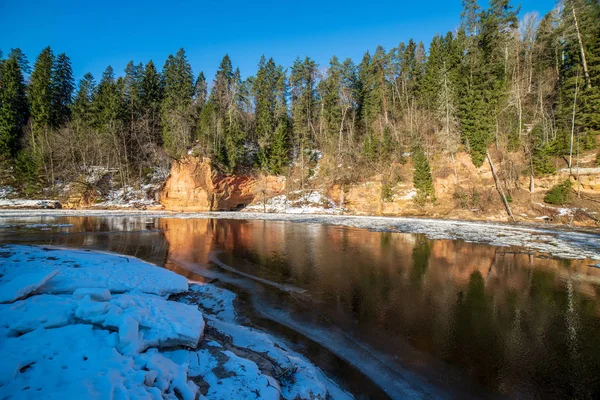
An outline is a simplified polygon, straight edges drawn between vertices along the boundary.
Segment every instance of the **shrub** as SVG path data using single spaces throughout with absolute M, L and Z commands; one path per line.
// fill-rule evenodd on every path
M 382 184 L 381 189 L 381 200 L 385 202 L 391 202 L 393 197 L 393 194 L 392 185 L 390 182 L 386 182 Z
M 551 188 L 546 194 L 544 198 L 544 202 L 551 204 L 565 204 L 570 200 L 571 196 L 571 181 L 567 179 L 563 182 Z

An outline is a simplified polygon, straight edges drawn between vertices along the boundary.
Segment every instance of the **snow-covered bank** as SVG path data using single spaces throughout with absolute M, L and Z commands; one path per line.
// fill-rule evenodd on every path
M 188 284 L 186 278 L 135 258 L 106 253 L 70 250 L 48 247 L 6 245 L 0 247 L 0 354 L 4 362 L 0 366 L 0 398 L 103 398 L 227 399 L 234 398 L 299 399 L 350 398 L 309 362 L 269 335 L 237 325 L 233 305 L 234 293 L 208 285 Z
M 265 211 L 271 213 L 296 214 L 340 214 L 344 211 L 329 198 L 316 191 L 311 192 L 304 194 L 300 191 L 290 193 L 293 199 L 285 195 L 281 195 L 270 198 L 263 203 L 259 201 L 244 208 L 245 211 L 256 212 L 260 212 Z
M 41 200 L 19 199 L 17 198 L 13 199 L 1 198 L 0 196 L 0 209 L 4 208 L 13 209 L 61 209 L 61 204 L 56 200 Z
M 600 233 L 589 233 L 565 230 L 555 230 L 528 226 L 464 221 L 394 217 L 379 217 L 332 215 L 309 215 L 242 212 L 179 213 L 162 211 L 51 210 L 0 210 L 0 226 L 3 219 L 48 216 L 75 216 L 177 218 L 255 220 L 284 221 L 353 227 L 378 231 L 423 234 L 432 239 L 446 239 L 488 244 L 494 246 L 519 246 L 528 251 L 535 251 L 566 259 L 586 259 L 600 260 Z

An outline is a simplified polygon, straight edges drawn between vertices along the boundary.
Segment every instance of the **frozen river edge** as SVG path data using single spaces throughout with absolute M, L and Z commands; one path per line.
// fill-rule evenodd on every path
M 556 258 L 571 259 L 588 259 L 600 261 L 600 231 L 584 232 L 580 231 L 520 225 L 466 221 L 396 217 L 353 216 L 341 215 L 265 213 L 251 212 L 225 212 L 183 213 L 163 211 L 97 210 L 0 210 L 0 226 L 7 224 L 6 220 L 11 218 L 38 217 L 44 216 L 51 217 L 85 216 L 106 217 L 153 217 L 191 219 L 221 219 L 283 221 L 351 227 L 384 232 L 395 232 L 423 234 L 432 239 L 462 240 L 468 242 L 481 243 L 499 247 L 518 246 L 527 251 L 545 253 Z
M 235 294 L 212 285 L 192 283 L 182 276 L 135 258 L 109 253 L 42 246 L 3 245 L 0 250 L 0 355 L 4 360 L 0 370 L 0 398 L 105 398 L 228 399 L 232 398 L 299 399 L 351 398 L 305 358 L 289 349 L 286 345 L 269 335 L 237 324 L 234 306 Z

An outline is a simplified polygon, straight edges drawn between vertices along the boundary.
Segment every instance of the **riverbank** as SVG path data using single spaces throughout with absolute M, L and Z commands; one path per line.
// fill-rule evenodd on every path
M 284 399 L 352 398 L 307 360 L 270 335 L 237 324 L 234 305 L 235 293 L 207 284 L 190 282 L 182 276 L 132 257 L 100 252 L 70 250 L 48 246 L 0 245 L 0 353 L 4 360 L 0 373 L 0 398 L 27 395 L 49 398 L 105 398 L 126 393 L 140 398 L 209 399 L 248 398 Z

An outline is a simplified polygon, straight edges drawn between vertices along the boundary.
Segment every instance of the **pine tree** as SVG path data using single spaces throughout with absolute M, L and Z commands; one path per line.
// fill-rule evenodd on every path
M 420 103 L 426 108 L 431 110 L 436 108 L 438 95 L 440 87 L 441 78 L 444 71 L 445 55 L 443 45 L 443 39 L 437 34 L 432 40 L 429 50 L 429 56 L 427 59 L 425 66 L 425 70 L 420 87 L 419 94 Z
M 52 80 L 52 89 L 53 93 L 52 104 L 52 125 L 58 127 L 63 125 L 71 119 L 71 108 L 74 85 L 74 79 L 70 60 L 64 52 L 57 56 L 53 67 Z
M 22 135 L 22 130 L 27 120 L 28 114 L 28 106 L 25 92 L 26 90 L 23 75 L 17 58 L 10 56 L 7 59 L 0 62 L 0 76 L 2 80 L 0 86 L 0 158 L 9 157 L 16 154 L 19 147 L 19 140 Z
M 275 117 L 277 124 L 271 142 L 269 156 L 269 169 L 272 174 L 281 174 L 289 164 L 290 140 L 290 123 L 287 104 L 288 91 L 286 73 L 281 70 L 279 76 L 276 86 L 275 97 Z
M 304 160 L 303 152 L 305 148 L 313 144 L 317 100 L 316 96 L 317 76 L 317 64 L 307 56 L 302 62 L 298 57 L 292 66 L 290 78 L 293 122 L 295 141 L 299 148 L 300 157 Z
M 268 169 L 270 165 L 270 150 L 277 123 L 275 114 L 276 102 L 276 88 L 281 71 L 277 67 L 272 58 L 266 61 L 263 55 L 260 60 L 256 77 L 253 84 L 253 89 L 255 108 L 256 130 L 257 138 L 259 147 L 258 158 L 259 165 L 264 169 Z
M 126 106 L 122 98 L 123 83 L 116 80 L 113 68 L 109 65 L 105 70 L 99 83 L 91 107 L 93 114 L 93 120 L 95 127 L 99 129 L 102 133 L 112 135 L 120 128 L 120 124 L 126 117 Z
M 53 76 L 54 56 L 50 47 L 46 47 L 39 55 L 36 60 L 31 76 L 31 81 L 28 90 L 30 105 L 30 111 L 32 123 L 32 133 L 31 142 L 32 150 L 36 157 L 44 157 L 44 149 L 47 145 L 45 138 L 47 137 L 49 131 L 53 126 L 52 115 L 53 117 Z
M 240 70 L 236 69 L 233 76 L 232 93 L 231 92 L 232 102 L 227 113 L 227 118 L 225 144 L 229 171 L 232 172 L 235 168 L 241 164 L 243 156 L 246 136 L 241 119 L 241 105 L 244 100 L 244 96 Z
M 145 66 L 141 83 L 140 103 L 143 117 L 147 124 L 147 129 L 150 140 L 154 143 L 159 144 L 162 138 L 160 132 L 161 112 L 161 105 L 163 98 L 163 80 L 161 74 L 157 71 L 153 62 L 149 61 Z
M 435 199 L 435 195 L 429 162 L 420 146 L 414 150 L 413 155 L 414 167 L 415 169 L 413 177 L 413 183 L 418 195 L 416 198 L 417 202 L 424 202 L 428 198 L 434 201 Z
M 208 95 L 207 88 L 208 90 L 206 79 L 204 73 L 201 71 L 198 76 L 195 83 L 194 88 L 194 104 L 198 114 L 206 103 L 207 99 L 207 93 Z
M 322 146 L 326 146 L 333 143 L 337 137 L 342 121 L 343 112 L 342 105 L 342 84 L 343 79 L 342 70 L 342 66 L 335 55 L 330 61 L 330 64 L 328 69 L 326 78 L 322 80 L 319 85 L 319 93 L 322 105 L 321 107 L 322 133 Z
M 31 67 L 28 60 L 26 56 L 20 48 L 12 48 L 7 58 L 10 59 L 14 59 L 16 60 L 23 75 L 32 73 L 31 72 Z
M 182 155 L 191 143 L 192 135 L 192 127 L 194 124 L 191 107 L 193 102 L 194 90 L 194 82 L 191 67 L 185 55 L 185 51 L 181 48 L 174 56 L 170 54 L 163 68 L 164 86 L 164 95 L 162 105 L 162 136 L 164 145 L 167 151 L 176 156 Z
M 124 101 L 126 104 L 128 110 L 130 127 L 130 131 L 134 131 L 135 122 L 140 119 L 142 103 L 141 101 L 142 93 L 142 84 L 144 72 L 144 67 L 142 63 L 136 65 L 131 60 L 127 65 L 125 71 L 125 75 L 123 83 L 124 87 L 123 88 Z
M 92 104 L 96 89 L 95 79 L 91 73 L 86 73 L 83 78 L 79 82 L 77 91 L 72 107 L 72 119 L 78 124 L 82 126 L 88 126 L 93 122 L 92 111 Z

